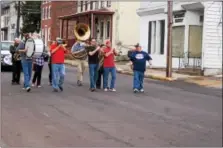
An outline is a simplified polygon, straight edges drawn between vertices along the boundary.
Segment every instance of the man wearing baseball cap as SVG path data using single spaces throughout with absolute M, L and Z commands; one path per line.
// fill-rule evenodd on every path
M 134 74 L 133 79 L 133 90 L 135 93 L 140 92 L 144 92 L 143 86 L 144 74 L 146 70 L 146 61 L 149 61 L 150 66 L 152 64 L 151 61 L 152 59 L 149 54 L 142 50 L 141 46 L 139 45 L 141 44 L 136 44 L 135 46 L 136 50 L 132 52 L 129 56 L 130 60 L 132 61 Z

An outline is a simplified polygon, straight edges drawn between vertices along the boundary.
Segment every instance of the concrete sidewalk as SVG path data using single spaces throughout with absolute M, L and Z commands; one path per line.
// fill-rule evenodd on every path
M 146 73 L 145 71 L 145 76 L 146 78 L 150 78 L 160 80 L 171 81 L 175 80 L 184 79 L 191 77 L 196 77 L 194 76 L 187 75 L 181 74 L 173 73 L 173 77 L 171 78 L 167 78 L 165 75 L 165 71 L 156 70 L 152 69 L 147 69 Z M 133 72 L 130 67 L 130 65 L 126 64 L 125 65 L 117 63 L 116 64 L 117 72 L 119 73 L 132 75 L 133 73 Z M 73 66 L 76 66 L 77 64 L 75 60 L 65 60 L 65 63 Z
M 163 71 L 150 68 L 149 67 L 145 73 L 145 77 L 147 78 L 156 79 L 154 80 L 169 81 L 182 80 L 189 83 L 193 83 L 201 86 L 215 88 L 222 88 L 222 77 L 215 79 L 213 79 L 213 77 L 194 76 L 184 74 L 172 73 L 172 78 L 168 78 L 165 76 L 167 72 Z M 123 74 L 133 75 L 133 71 L 131 69 L 129 64 L 124 64 L 116 63 L 117 72 Z M 75 60 L 65 60 L 65 63 L 69 65 L 76 66 L 77 66 L 77 64 Z

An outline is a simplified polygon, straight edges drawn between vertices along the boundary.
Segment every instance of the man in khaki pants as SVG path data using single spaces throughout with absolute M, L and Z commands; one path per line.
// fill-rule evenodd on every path
M 87 49 L 85 49 L 86 44 L 82 42 L 78 42 L 78 41 L 72 46 L 72 50 L 71 50 L 73 55 L 76 59 L 77 63 L 78 74 L 77 75 L 77 84 L 78 86 L 82 86 L 84 72 L 87 66 L 87 61 L 86 63 L 87 55 L 85 56 L 82 55 L 86 52 L 83 51 Z

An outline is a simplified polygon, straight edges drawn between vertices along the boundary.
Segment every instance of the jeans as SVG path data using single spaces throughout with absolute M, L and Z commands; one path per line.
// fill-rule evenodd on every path
M 99 74 L 97 74 L 98 64 L 89 64 L 89 70 L 90 84 L 90 88 L 96 88 L 97 75 Z
M 103 74 L 104 69 L 103 66 L 99 69 L 97 76 L 97 77 L 96 87 L 99 89 L 101 88 L 101 85 Z
M 34 76 L 32 82 L 34 85 L 36 82 L 37 79 L 37 86 L 40 86 L 41 84 L 41 79 L 43 66 L 38 65 L 34 64 L 35 68 L 35 71 Z
M 114 67 L 106 68 L 108 67 L 104 68 L 103 79 L 103 87 L 104 89 L 108 88 L 112 89 L 115 88 L 116 74 L 116 68 Z M 110 87 L 108 87 L 108 81 L 109 75 L 111 72 L 111 80 Z
M 22 65 L 24 76 L 24 87 L 26 88 L 30 87 L 30 82 L 32 75 L 32 60 L 22 60 Z
M 64 82 L 65 70 L 65 65 L 63 64 L 52 64 L 52 85 L 54 89 L 59 89 L 59 87 L 62 87 Z
M 138 89 L 139 90 L 143 89 L 143 84 L 144 76 L 144 72 L 136 71 L 134 71 L 133 82 L 133 89 Z

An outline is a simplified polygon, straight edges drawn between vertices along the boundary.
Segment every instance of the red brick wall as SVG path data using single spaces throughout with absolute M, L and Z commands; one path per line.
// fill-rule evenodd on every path
M 60 33 L 60 20 L 57 18 L 60 16 L 75 14 L 77 11 L 77 1 L 53 1 L 51 2 L 52 4 L 52 27 L 51 31 L 52 39 L 56 39 L 54 38 L 59 37 Z M 66 33 L 66 21 L 64 21 L 63 34 L 64 35 L 63 38 L 65 37 Z M 69 24 L 70 27 L 69 28 L 71 29 L 73 24 L 72 23 L 71 21 Z M 70 33 L 73 31 L 69 31 L 68 30 L 69 34 L 70 37 L 71 35 Z

